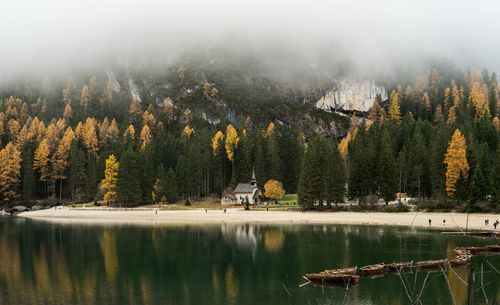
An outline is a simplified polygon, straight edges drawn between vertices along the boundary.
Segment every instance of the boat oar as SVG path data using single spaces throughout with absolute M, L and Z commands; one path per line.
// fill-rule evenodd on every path
M 304 276 L 302 277 L 308 281 L 304 283 L 299 285 L 298 287 L 300 288 L 304 286 L 306 286 L 306 285 L 311 283 L 311 281 Z

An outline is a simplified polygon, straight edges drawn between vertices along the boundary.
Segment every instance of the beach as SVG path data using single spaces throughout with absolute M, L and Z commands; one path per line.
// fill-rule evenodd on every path
M 309 212 L 274 210 L 266 211 L 246 211 L 242 209 L 212 210 L 197 209 L 189 210 L 124 209 L 74 208 L 52 208 L 43 210 L 24 212 L 17 216 L 59 223 L 117 224 L 194 224 L 245 223 L 294 224 L 344 224 L 400 226 L 433 228 L 444 230 L 464 230 L 467 225 L 470 230 L 493 230 L 493 222 L 500 218 L 499 214 L 470 214 L 467 224 L 467 214 L 459 213 L 422 213 L 410 212 L 406 213 L 350 212 Z M 485 225 L 485 219 L 489 219 L 489 225 Z

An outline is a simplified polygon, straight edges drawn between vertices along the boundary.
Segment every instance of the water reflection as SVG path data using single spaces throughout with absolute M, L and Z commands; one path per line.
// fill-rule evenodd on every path
M 340 304 L 344 299 L 353 304 L 409 304 L 408 299 L 398 274 L 388 274 L 372 279 L 364 278 L 346 294 L 344 287 L 299 287 L 303 274 L 325 269 L 386 262 L 440 258 L 454 258 L 454 248 L 468 243 L 485 244 L 493 242 L 486 240 L 471 240 L 460 237 L 444 238 L 435 232 L 363 226 L 273 226 L 261 225 L 163 226 L 152 227 L 61 225 L 32 221 L 19 222 L 14 218 L 0 218 L 0 304 L 266 304 L 296 303 Z M 451 304 L 450 290 L 457 304 L 467 304 L 470 290 L 474 291 L 471 304 L 481 304 L 485 302 L 477 280 L 468 291 L 463 281 L 468 282 L 472 271 L 477 278 L 482 263 L 485 270 L 485 287 L 490 303 L 499 299 L 500 286 L 488 262 L 500 269 L 500 256 L 479 257 L 470 268 L 460 266 L 446 272 L 450 287 L 439 272 L 423 295 L 423 303 Z M 416 287 L 420 287 L 427 273 L 411 273 L 408 277 L 416 282 Z

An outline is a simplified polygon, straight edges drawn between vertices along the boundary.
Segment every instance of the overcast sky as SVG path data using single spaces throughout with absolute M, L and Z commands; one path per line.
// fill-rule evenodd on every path
M 295 45 L 300 52 L 318 54 L 317 50 L 322 49 L 321 56 L 334 56 L 340 50 L 362 67 L 391 67 L 404 61 L 414 61 L 427 56 L 452 59 L 459 65 L 465 67 L 487 68 L 491 71 L 500 71 L 498 56 L 500 52 L 500 1 L 468 0 L 416 0 L 412 1 L 394 0 L 346 0 L 338 1 L 316 0 L 224 0 L 201 1 L 197 0 L 163 1 L 155 0 L 0 0 L 0 73 L 33 69 L 71 67 L 76 63 L 84 64 L 106 57 L 121 57 L 155 50 L 165 54 L 196 47 L 208 43 L 247 43 L 260 47 L 268 45 L 284 49 Z

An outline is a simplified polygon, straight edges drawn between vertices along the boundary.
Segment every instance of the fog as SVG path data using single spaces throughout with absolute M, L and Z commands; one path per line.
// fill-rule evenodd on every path
M 347 61 L 358 71 L 386 73 L 409 66 L 417 66 L 425 60 L 449 60 L 463 68 L 486 68 L 490 71 L 500 71 L 499 51 L 500 5 L 497 1 L 421 0 L 417 1 L 383 0 L 378 1 L 362 0 L 329 1 L 325 0 L 256 0 L 252 1 L 194 0 L 171 1 L 149 0 L 5 0 L 0 2 L 0 76 L 27 73 L 34 71 L 60 71 L 92 66 L 99 67 L 104 63 L 122 58 L 158 57 L 172 60 L 184 52 L 204 48 L 208 45 L 235 47 L 260 50 L 262 55 L 268 51 L 284 57 L 293 56 L 297 60 L 288 58 L 288 62 L 303 62 L 315 68 L 330 57 L 338 62 Z

